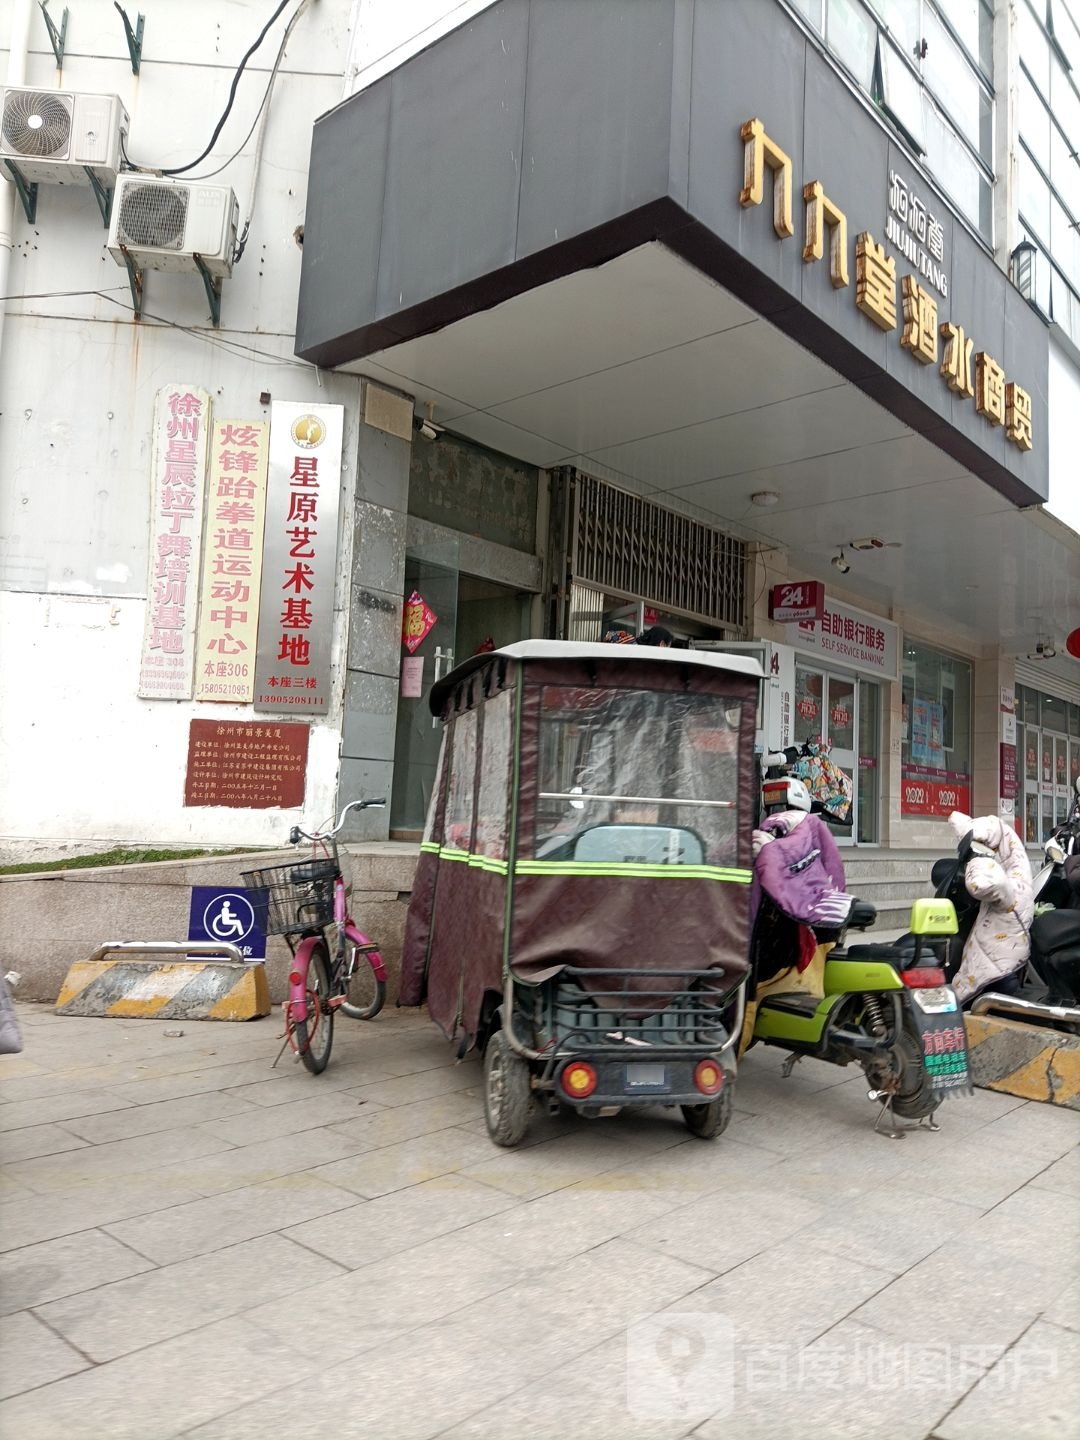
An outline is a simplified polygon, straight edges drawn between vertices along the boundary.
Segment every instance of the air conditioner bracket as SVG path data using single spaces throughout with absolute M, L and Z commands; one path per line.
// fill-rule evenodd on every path
M 64 9 L 59 31 L 47 10 L 47 0 L 39 0 L 39 6 L 47 28 L 51 45 L 54 52 L 57 68 L 62 68 L 64 57 L 68 19 L 68 8 Z
M 4 160 L 4 165 L 10 175 L 15 186 L 24 210 L 28 223 L 35 224 L 38 187 L 36 183 L 29 183 L 18 169 L 16 165 L 9 160 Z
M 104 187 L 90 167 L 83 167 L 98 204 L 105 229 L 109 228 L 113 191 Z
M 213 278 L 200 255 L 194 254 L 193 259 L 202 277 L 210 309 L 212 322 L 215 329 L 220 327 L 221 297 L 221 280 Z
M 129 282 L 135 320 L 141 320 L 144 283 L 144 273 L 137 268 L 126 246 L 120 246 L 128 274 Z
M 140 13 L 137 17 L 136 27 L 133 32 L 128 15 L 118 0 L 114 0 L 114 7 L 119 13 L 123 22 L 132 71 L 137 77 L 140 73 L 145 17 Z

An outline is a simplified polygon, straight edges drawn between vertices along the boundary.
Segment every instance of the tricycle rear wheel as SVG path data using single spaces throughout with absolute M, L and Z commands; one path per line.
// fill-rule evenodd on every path
M 528 1062 L 513 1050 L 504 1031 L 500 1027 L 490 1035 L 484 1054 L 484 1097 L 485 1117 L 490 1138 L 499 1145 L 510 1149 L 519 1144 L 527 1132 L 532 1108 L 531 1078 Z
M 733 1109 L 733 1083 L 728 1079 L 721 1092 L 714 1100 L 698 1105 L 685 1105 L 681 1107 L 686 1126 L 695 1137 L 703 1139 L 712 1139 L 724 1132 L 730 1122 Z

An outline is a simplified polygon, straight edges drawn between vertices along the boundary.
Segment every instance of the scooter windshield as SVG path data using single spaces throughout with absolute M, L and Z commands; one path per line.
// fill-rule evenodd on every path
M 742 702 L 713 695 L 549 685 L 541 695 L 535 822 L 531 852 L 533 858 L 645 865 L 735 865 L 738 856 L 739 742 Z

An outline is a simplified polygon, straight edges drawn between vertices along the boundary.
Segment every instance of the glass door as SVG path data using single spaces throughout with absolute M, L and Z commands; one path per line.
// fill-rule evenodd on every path
M 855 680 L 798 664 L 796 668 L 795 691 L 794 743 L 799 746 L 808 742 L 825 740 L 831 744 L 830 757 L 853 781 L 853 804 L 851 822 L 847 827 L 830 824 L 830 829 L 839 844 L 852 844 L 856 833 L 862 838 L 859 817 L 860 796 L 863 789 L 856 748 L 856 736 L 861 734 L 858 710 L 858 688 Z M 860 784 L 854 785 L 856 774 L 860 774 Z
M 877 844 L 880 837 L 880 736 L 881 732 L 879 707 L 880 691 L 878 684 L 872 681 L 860 681 L 858 689 L 858 780 L 856 801 L 857 807 L 857 839 L 860 844 Z
M 407 550 L 406 556 L 403 618 L 390 828 L 396 838 L 421 839 L 434 784 L 443 726 L 433 718 L 427 703 L 433 683 L 454 668 L 457 633 L 459 575 L 456 543 Z

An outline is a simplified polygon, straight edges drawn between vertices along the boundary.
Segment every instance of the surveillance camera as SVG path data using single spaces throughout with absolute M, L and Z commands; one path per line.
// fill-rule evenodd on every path
M 416 428 L 419 436 L 430 443 L 437 440 L 443 432 L 442 427 L 437 426 L 429 419 L 417 419 L 416 424 Z
M 833 557 L 831 564 L 842 574 L 847 574 L 851 569 L 842 552 L 838 555 Z

